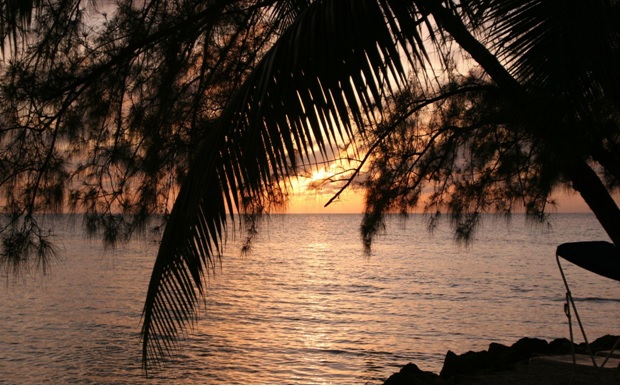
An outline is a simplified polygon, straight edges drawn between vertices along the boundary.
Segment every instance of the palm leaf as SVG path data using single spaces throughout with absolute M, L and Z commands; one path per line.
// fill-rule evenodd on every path
M 337 144 L 354 138 L 354 128 L 363 128 L 364 122 L 372 119 L 376 106 L 387 91 L 405 77 L 405 71 L 400 59 L 400 52 L 408 52 L 411 63 L 427 57 L 423 49 L 404 47 L 405 42 L 421 42 L 418 31 L 411 7 L 403 7 L 401 1 L 351 0 L 317 1 L 302 12 L 266 55 L 235 96 L 219 120 L 219 124 L 194 162 L 180 191 L 164 233 L 151 278 L 143 314 L 143 358 L 145 362 L 163 358 L 174 345 L 175 339 L 195 319 L 198 300 L 205 295 L 204 280 L 222 252 L 228 213 L 248 211 L 247 200 L 255 200 L 280 189 L 282 184 L 297 173 L 299 163 L 315 164 L 331 157 L 337 152 Z
M 570 1 L 548 0 L 466 0 L 465 4 L 466 14 L 475 14 L 480 16 L 479 26 L 494 26 L 485 35 L 487 44 L 492 47 L 511 74 L 529 94 L 530 106 L 535 108 L 526 108 L 538 122 L 536 131 L 550 139 L 549 143 L 564 155 L 564 161 L 578 154 L 585 158 L 591 157 L 603 167 L 612 186 L 619 175 L 617 153 L 610 145 L 617 136 L 617 112 L 620 105 L 620 30 L 620 3 L 616 0 Z M 585 138 L 593 129 L 602 136 L 595 140 Z M 562 124 L 549 121 L 558 120 L 561 115 Z
M 540 90 L 556 95 L 569 96 L 573 107 L 585 111 L 589 101 L 600 98 L 604 94 L 617 96 L 620 85 L 620 80 L 617 69 L 620 65 L 620 54 L 617 48 L 620 44 L 620 2 L 613 0 L 575 1 L 547 0 L 467 0 L 467 10 L 483 16 L 483 24 L 495 26 L 487 36 L 489 42 L 495 42 L 494 47 L 499 57 L 519 82 L 529 89 Z

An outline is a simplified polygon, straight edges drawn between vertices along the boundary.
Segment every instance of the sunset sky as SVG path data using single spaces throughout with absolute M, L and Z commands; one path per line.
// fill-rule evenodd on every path
M 360 189 L 355 189 L 348 187 L 340 196 L 338 200 L 334 200 L 327 208 L 325 205 L 335 194 L 335 189 L 326 188 L 318 191 L 309 187 L 313 182 L 317 182 L 325 178 L 326 173 L 315 173 L 312 178 L 299 178 L 299 181 L 294 183 L 293 191 L 289 197 L 289 201 L 288 206 L 284 212 L 289 213 L 361 213 L 363 209 L 364 199 L 364 192 Z M 549 208 L 548 212 L 576 213 L 590 212 L 588 207 L 580 196 L 573 192 L 557 191 L 553 197 L 558 204 L 556 209 Z

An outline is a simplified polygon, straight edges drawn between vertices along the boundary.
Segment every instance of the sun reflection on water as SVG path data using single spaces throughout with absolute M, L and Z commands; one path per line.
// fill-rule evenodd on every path
M 564 292 L 554 259 L 555 245 L 568 240 L 597 239 L 596 219 L 564 217 L 558 232 L 534 230 L 516 223 L 510 228 L 488 223 L 477 244 L 465 249 L 453 245 L 449 231 L 440 229 L 430 238 L 423 222 L 388 222 L 389 232 L 379 238 L 370 256 L 365 255 L 356 230 L 360 219 L 356 216 L 274 216 L 259 231 L 252 254 L 243 257 L 231 245 L 216 275 L 210 277 L 207 298 L 193 332 L 180 342 L 179 350 L 162 371 L 153 371 L 146 380 L 140 364 L 139 325 L 142 305 L 155 247 L 133 244 L 106 259 L 98 249 L 67 232 L 67 259 L 53 277 L 8 288 L 0 306 L 6 315 L 0 337 L 0 382 L 7 384 L 321 384 L 378 384 L 405 364 L 413 362 L 423 369 L 438 372 L 447 349 L 458 353 L 486 349 L 491 341 L 508 344 L 525 335 L 550 339 L 568 335 L 563 307 Z M 596 276 L 567 267 L 567 274 L 580 279 L 571 290 L 585 299 L 597 299 L 579 308 L 588 318 L 593 338 L 614 330 L 606 322 L 620 319 L 620 290 Z

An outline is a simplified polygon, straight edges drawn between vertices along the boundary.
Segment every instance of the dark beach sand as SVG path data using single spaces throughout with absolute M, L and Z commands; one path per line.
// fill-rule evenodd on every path
M 620 384 L 620 376 L 614 371 L 607 371 L 597 374 L 594 370 L 568 365 L 559 366 L 548 364 L 544 365 L 540 364 L 532 364 L 526 363 L 515 365 L 514 369 L 504 371 L 488 372 L 479 372 L 475 374 L 455 376 L 453 380 L 445 381 L 450 384 L 505 385 L 529 385 L 586 384 L 590 385 L 603 384 Z

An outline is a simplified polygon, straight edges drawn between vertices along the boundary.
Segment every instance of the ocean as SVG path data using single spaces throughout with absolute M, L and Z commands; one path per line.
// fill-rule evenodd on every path
M 69 228 L 67 218 L 55 218 L 52 225 L 61 255 L 48 274 L 26 273 L 19 277 L 2 277 L 0 340 L 0 384 L 379 384 L 410 361 L 427 371 L 439 372 L 448 349 L 456 353 L 486 349 L 492 341 L 508 345 L 525 336 L 551 339 L 570 336 L 564 309 L 565 290 L 555 258 L 555 248 L 562 242 L 609 239 L 591 214 L 553 214 L 546 225 L 528 223 L 522 215 L 514 215 L 510 221 L 487 215 L 472 244 L 467 246 L 455 244 L 448 222 L 429 234 L 424 215 L 412 215 L 406 220 L 394 215 L 387 218 L 385 231 L 375 241 L 370 255 L 365 254 L 359 233 L 360 215 L 271 215 L 260 226 L 249 254 L 241 254 L 243 238 L 230 236 L 220 265 L 208 279 L 207 296 L 192 330 L 180 340 L 176 352 L 162 367 L 145 373 L 141 366 L 140 326 L 143 303 L 158 244 L 151 238 L 136 240 L 108 251 L 100 241 L 85 238 L 79 225 Z M 590 340 L 608 333 L 617 334 L 620 317 L 620 289 L 618 283 L 563 262 L 563 266 Z

